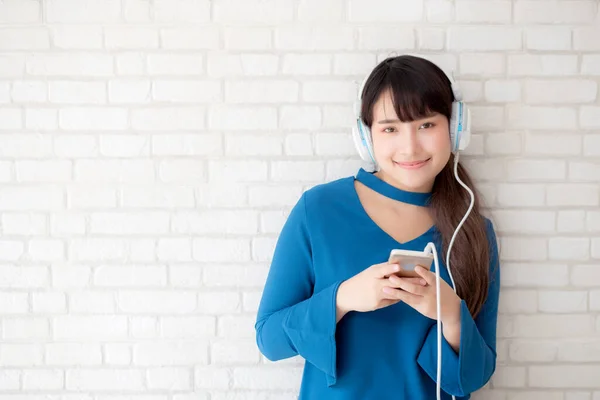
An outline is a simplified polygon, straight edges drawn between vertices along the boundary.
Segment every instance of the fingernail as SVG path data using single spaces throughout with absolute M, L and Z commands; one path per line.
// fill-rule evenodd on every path
M 392 289 L 388 287 L 383 287 L 383 292 L 387 294 L 389 294 L 393 293 Z
M 394 270 L 395 271 L 399 271 L 400 270 L 400 266 L 399 265 L 395 265 Z

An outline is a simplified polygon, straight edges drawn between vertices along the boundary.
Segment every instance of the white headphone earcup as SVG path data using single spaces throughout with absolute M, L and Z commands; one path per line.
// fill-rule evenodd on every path
M 470 125 L 471 121 L 469 109 L 464 102 L 456 101 L 452 103 L 452 110 L 451 119 L 449 124 L 452 152 L 465 150 L 470 142 Z
M 375 163 L 373 153 L 370 132 L 369 128 L 362 122 L 360 118 L 356 118 L 356 123 L 353 127 L 352 134 L 355 146 L 358 153 L 362 160 L 371 163 Z

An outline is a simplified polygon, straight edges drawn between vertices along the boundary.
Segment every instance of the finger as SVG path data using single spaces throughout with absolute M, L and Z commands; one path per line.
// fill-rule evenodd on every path
M 430 285 L 435 285 L 436 281 L 436 275 L 432 272 L 419 265 L 415 267 L 415 272 L 419 275 Z
M 414 307 L 417 301 L 417 296 L 411 293 L 401 290 L 393 288 L 385 285 L 382 289 L 384 299 L 392 299 L 399 300 L 408 304 Z
M 406 277 L 402 278 L 414 284 L 425 286 L 427 285 L 427 282 L 422 278 Z
M 375 273 L 378 278 L 384 278 L 396 272 L 400 271 L 400 265 L 398 264 L 383 263 L 383 264 L 376 265 L 374 269 Z
M 424 295 L 426 289 L 421 285 L 410 282 L 407 278 L 400 278 L 393 275 L 389 277 L 390 286 L 401 289 L 414 294 L 420 296 Z

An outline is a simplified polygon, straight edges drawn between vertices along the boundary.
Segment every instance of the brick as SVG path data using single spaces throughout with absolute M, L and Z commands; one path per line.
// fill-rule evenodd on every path
M 580 109 L 579 119 L 580 117 L 580 125 L 584 128 L 600 128 L 600 117 L 599 115 L 600 111 L 600 107 L 588 106 L 582 106 Z
M 411 49 L 415 49 L 416 39 L 415 29 L 403 27 L 377 27 L 362 27 L 358 28 L 358 49 L 363 50 L 386 50 Z
M 141 391 L 145 388 L 144 370 L 122 369 L 110 368 L 112 369 L 75 369 L 66 371 L 66 389 L 70 391 L 104 391 L 109 390 L 114 392 L 119 391 Z
M 301 26 L 293 27 L 278 28 L 275 32 L 275 48 L 279 50 L 333 50 L 337 51 L 346 50 L 352 50 L 354 47 L 354 33 L 352 29 L 348 27 L 321 27 L 317 26 L 313 27 Z
M 139 343 L 134 345 L 133 357 L 133 361 L 136 365 L 149 367 L 203 365 L 208 364 L 208 344 L 197 341 L 178 341 L 174 342 L 168 341 L 163 342 Z
M 264 156 L 268 156 L 281 155 L 283 147 L 283 138 L 279 136 L 269 135 L 255 135 L 234 133 L 225 137 L 225 153 L 232 156 L 255 156 L 259 155 Z
M 176 391 L 177 390 L 192 390 L 192 378 L 189 369 L 181 367 L 179 368 L 159 367 L 161 368 L 150 368 L 147 373 L 148 385 L 148 389 Z
M 133 81 L 123 80 L 117 81 L 108 81 L 108 99 L 109 103 L 117 104 L 140 103 L 149 103 L 152 99 L 151 82 L 147 80 L 137 80 Z
M 50 27 L 53 46 L 60 49 L 79 50 L 97 50 L 103 48 L 103 35 L 102 28 L 98 26 L 66 25 L 58 25 Z
M 2 361 L 4 368 L 9 367 L 16 367 L 29 368 L 43 365 L 43 345 L 36 343 L 16 343 L 12 344 L 4 343 L 0 346 L 0 350 L 2 354 Z
M 104 77 L 113 75 L 114 71 L 113 65 L 114 61 L 112 56 L 107 54 L 49 54 L 38 54 L 34 57 L 28 57 L 26 64 L 27 73 L 36 76 L 52 76 L 69 77 L 73 76 L 82 77 Z
M 318 134 L 315 138 L 315 152 L 317 155 L 340 156 L 353 156 L 356 151 L 350 135 L 346 134 L 332 134 L 324 133 L 322 134 Z
M 169 214 L 161 212 L 148 212 L 128 212 L 127 214 L 119 213 L 95 212 L 90 217 L 89 227 L 90 233 L 95 234 L 130 235 L 135 234 L 166 234 L 169 230 L 170 219 Z
M 132 360 L 131 351 L 131 346 L 127 343 L 112 343 L 105 345 L 105 364 L 110 365 L 120 365 L 124 366 L 131 365 L 131 358 Z
M 485 136 L 485 154 L 496 155 L 494 154 L 503 155 L 516 155 L 522 153 L 522 134 L 518 132 L 506 132 L 502 133 L 491 133 Z
M 503 80 L 491 80 L 486 82 L 485 83 L 485 99 L 489 102 L 515 102 L 521 99 L 521 89 L 519 81 Z
M 0 31 L 0 51 L 27 50 L 31 51 L 49 49 L 50 43 L 49 33 L 47 29 L 30 26 L 26 28 L 5 28 Z
M 0 190 L 0 207 L 3 211 L 16 210 L 27 210 L 28 212 L 35 211 L 64 209 L 65 205 L 63 190 L 56 187 L 33 187 L 24 186 L 20 187 L 5 187 Z
M 234 182 L 257 182 L 267 180 L 268 168 L 267 170 L 268 164 L 264 161 L 241 161 L 232 160 L 228 161 L 209 161 L 209 180 L 215 182 L 221 181 Z
M 87 131 L 92 130 L 119 130 L 128 128 L 128 113 L 126 109 L 89 107 L 85 108 L 81 107 L 74 107 L 70 108 L 62 108 L 59 112 L 59 123 L 60 127 L 66 130 L 82 130 Z
M 174 3 L 168 0 L 159 0 L 153 4 L 154 20 L 160 22 L 167 22 L 172 23 L 176 22 L 181 23 L 202 23 L 210 21 L 211 11 L 211 2 L 208 0 L 178 0 Z
M 162 48 L 174 50 L 213 50 L 219 48 L 220 34 L 219 29 L 215 27 L 171 27 L 160 30 L 160 42 Z M 189 55 L 182 55 L 182 57 L 189 57 Z
M 569 180 L 572 182 L 600 182 L 600 164 L 589 162 L 569 162 Z
M 527 49 L 546 51 L 563 51 L 571 49 L 571 29 L 567 27 L 550 27 L 544 26 L 542 27 L 530 27 L 525 30 L 525 45 Z
M 459 68 L 461 76 L 472 75 L 481 75 L 492 76 L 504 74 L 506 70 L 506 60 L 504 54 L 485 53 L 461 53 L 459 60 Z
M 69 213 L 55 214 L 51 215 L 50 220 L 50 231 L 52 235 L 62 235 L 85 234 L 85 218 L 83 214 L 73 211 L 67 212 Z
M 251 339 L 255 338 L 254 325 L 256 321 L 253 316 L 239 316 L 223 316 L 218 319 L 217 331 L 218 337 L 229 338 L 244 338 Z
M 522 33 L 520 29 L 516 28 L 494 26 L 496 27 L 453 27 L 448 30 L 448 45 L 450 50 L 483 50 L 481 51 L 517 50 L 522 48 Z
M 91 273 L 91 269 L 82 265 L 72 266 L 62 264 L 60 265 L 56 265 L 51 268 L 52 274 L 52 285 L 57 288 L 82 288 L 89 286 Z
M 248 201 L 248 185 L 244 183 L 226 182 L 211 182 L 208 184 L 201 185 L 195 192 L 197 204 L 201 206 L 214 207 L 216 206 L 225 208 L 228 207 L 237 207 L 246 205 Z
M 567 265 L 557 264 L 518 263 L 512 262 L 509 258 L 502 266 L 502 285 L 519 287 L 523 286 L 530 287 L 560 287 L 567 286 L 569 279 L 569 270 Z
M 324 164 L 319 161 L 308 161 L 304 162 L 298 161 L 276 161 L 271 164 L 271 174 L 270 178 L 274 181 L 286 181 L 290 182 L 309 181 L 322 181 L 324 178 Z
M 551 260 L 577 260 L 584 261 L 590 258 L 590 240 L 587 238 L 557 237 L 549 238 L 549 255 Z
M 233 387 L 238 389 L 257 390 L 263 390 L 267 389 L 276 390 L 296 390 L 302 374 L 302 367 L 273 368 L 245 367 L 234 368 L 233 381 Z
M 167 134 L 160 134 L 152 135 L 152 154 L 159 156 L 218 156 L 223 154 L 223 150 L 222 137 L 217 134 L 203 134 L 193 133 L 187 134 L 169 133 Z
M 190 208 L 194 206 L 194 194 L 192 188 L 179 186 L 172 187 L 168 186 L 138 186 L 134 187 L 124 187 L 120 193 L 120 201 L 122 206 L 128 208 L 135 208 L 139 209 L 152 208 L 170 209 L 175 208 Z
M 72 162 L 69 160 L 33 160 L 29 161 L 19 161 L 15 162 L 15 168 L 17 181 L 22 182 L 69 182 L 72 178 Z
M 600 211 L 588 211 L 586 214 L 585 223 L 588 232 L 600 232 Z
M 105 261 L 114 260 L 116 261 L 123 260 L 125 256 L 125 240 L 110 238 L 86 238 L 84 239 L 76 239 L 72 240 L 69 246 L 69 260 L 76 261 Z
M 203 284 L 210 287 L 259 287 L 264 286 L 268 271 L 268 267 L 256 266 L 237 266 L 233 265 L 228 267 L 218 266 L 208 266 L 203 269 Z M 275 232 L 279 233 L 280 229 Z
M 225 82 L 225 98 L 228 103 L 274 103 L 278 104 L 285 103 L 293 103 L 298 101 L 299 93 L 299 86 L 297 82 L 285 80 L 255 81 L 241 81 L 237 80 L 230 82 Z M 189 83 L 185 82 L 186 86 Z
M 177 212 L 171 216 L 171 228 L 172 232 L 182 234 L 215 234 L 219 233 L 230 234 L 256 234 L 258 231 L 258 212 L 249 210 L 212 210 L 201 212 Z
M 537 313 L 538 309 L 538 295 L 536 291 L 532 290 L 505 289 L 502 297 L 499 302 L 499 312 L 505 314 Z
M 3 318 L 3 338 L 8 341 L 19 340 L 30 340 L 34 341 L 47 339 L 50 335 L 49 325 L 49 320 L 46 318 L 28 316 L 27 318 Z
M 515 23 L 559 23 L 570 24 L 585 23 L 593 21 L 597 11 L 597 6 L 593 1 L 587 0 L 578 0 L 567 3 L 553 0 L 544 2 L 523 0 L 515 3 L 514 16 Z
M 15 24 L 39 22 L 41 21 L 41 4 L 36 1 L 6 0 L 0 3 L 0 23 L 6 24 L 7 23 Z
M 47 231 L 47 218 L 44 214 L 28 212 L 3 212 L 1 219 L 2 230 L 5 235 L 26 235 L 30 236 L 39 235 L 44 235 Z
M 520 366 L 498 366 L 491 380 L 495 388 L 518 388 L 526 386 L 526 380 L 527 376 L 526 371 L 526 367 Z
M 584 287 L 595 287 L 600 286 L 600 269 L 595 265 L 585 265 L 574 265 L 571 270 L 571 283 L 574 285 Z
M 484 3 L 478 1 L 464 0 L 457 1 L 455 6 L 456 20 L 460 22 L 497 23 L 507 23 L 511 22 L 512 17 L 511 13 L 512 9 L 510 1 L 501 1 L 495 0 Z
M 600 155 L 600 134 L 590 134 L 584 136 L 584 141 L 583 145 L 584 151 L 584 155 L 591 156 Z
M 453 20 L 455 16 L 455 10 L 454 3 L 449 0 L 430 0 L 425 3 L 426 11 L 427 21 L 436 23 L 443 22 L 449 22 Z
M 544 180 L 545 181 L 551 180 L 549 181 L 563 180 L 566 176 L 566 165 L 563 161 L 555 160 L 528 160 L 522 159 L 520 160 L 508 161 L 506 167 L 507 175 L 510 180 L 521 181 L 525 180 L 534 181 Z
M 512 54 L 508 56 L 508 74 L 511 76 L 563 76 L 574 75 L 578 73 L 578 63 L 577 56 L 573 55 L 564 55 L 546 54 L 542 55 L 532 54 Z
M 193 81 L 189 80 L 173 81 L 159 81 L 154 81 L 152 87 L 152 96 L 155 101 L 174 103 L 178 102 L 189 103 L 209 103 L 222 101 L 221 84 L 217 81 Z
M 236 23 L 262 23 L 281 24 L 292 21 L 294 16 L 294 2 L 291 0 L 268 0 L 264 1 L 254 0 L 249 0 L 243 3 L 240 3 L 234 0 L 223 0 L 213 5 L 213 14 L 215 22 Z
M 52 81 L 48 83 L 49 93 L 49 99 L 50 103 L 79 105 L 84 104 L 106 104 L 107 96 L 106 84 L 102 82 L 80 81 Z
M 319 0 L 301 0 L 298 5 L 297 12 L 297 20 L 303 23 L 324 23 L 341 22 L 345 16 L 344 11 L 344 0 L 331 0 L 327 2 L 327 7 L 323 7 L 323 3 Z
M 0 77 L 5 78 L 10 78 L 21 77 L 24 75 L 26 67 L 26 60 L 25 56 L 17 54 L 6 55 L 2 54 L 0 57 Z
M 277 240 L 274 238 L 259 237 L 253 239 L 251 244 L 252 248 L 252 259 L 255 261 L 269 263 L 272 261 L 272 257 L 274 252 Z
M 152 20 L 151 13 L 151 9 L 152 3 L 149 3 L 144 0 L 126 0 L 123 5 L 123 12 L 124 18 L 126 22 L 149 22 Z
M 500 129 L 504 130 L 506 128 L 505 117 L 505 112 L 503 108 L 495 106 L 471 106 L 472 130 L 493 130 Z
M 592 54 L 583 54 L 582 56 L 581 73 L 585 75 L 586 74 L 590 75 L 599 76 L 600 74 L 600 55 Z
M 249 188 L 249 204 L 252 206 L 266 207 L 281 206 L 292 206 L 297 202 L 302 192 L 302 187 L 299 185 L 285 185 L 279 184 L 277 185 L 254 185 Z
M 302 99 L 308 102 L 338 102 L 346 100 L 353 97 L 356 93 L 356 88 L 354 84 L 346 82 L 326 81 L 313 82 L 304 82 L 302 90 Z
M 148 66 L 147 69 L 149 75 L 164 76 L 199 76 L 205 74 L 205 69 L 204 64 L 205 56 L 201 54 L 181 54 L 175 53 L 171 54 L 167 53 L 163 54 L 148 54 L 147 59 Z
M 501 240 L 502 245 L 500 251 L 504 260 L 511 261 L 515 260 L 522 261 L 531 261 L 546 260 L 548 252 L 548 245 L 545 239 L 517 237 L 503 237 Z
M 195 387 L 202 389 L 217 389 L 226 390 L 230 388 L 231 375 L 232 373 L 230 369 L 211 365 L 209 366 L 195 366 L 194 371 L 194 377 Z
M 24 252 L 24 246 L 23 242 L 14 240 L 5 239 L 5 240 L 0 241 L 0 248 L 2 251 L 0 256 L 0 260 L 5 261 L 15 262 L 20 259 Z
M 306 130 L 311 130 L 319 128 L 323 122 L 323 117 L 319 106 L 300 105 L 285 105 L 281 107 L 279 115 L 279 127 L 283 129 Z
M 117 304 L 120 312 L 139 314 L 174 314 L 189 313 L 195 310 L 197 305 L 195 294 L 190 292 L 155 291 L 120 291 L 118 294 Z
M 94 274 L 93 278 L 94 286 L 103 287 L 124 287 L 165 286 L 167 282 L 167 271 L 166 267 L 161 265 L 127 266 L 121 265 L 117 266 L 107 265 L 103 265 L 94 269 Z
M 203 129 L 206 125 L 204 108 L 200 106 L 182 106 L 180 107 L 169 107 L 137 109 L 132 110 L 131 118 L 132 127 L 137 130 L 166 130 L 170 131 Z
M 443 50 L 445 46 L 446 40 L 445 29 L 425 28 L 419 30 L 418 35 L 418 45 L 419 49 L 428 50 Z
M 572 338 L 581 337 L 589 337 L 592 333 L 594 328 L 593 317 L 589 315 L 581 314 L 549 314 L 545 315 L 518 315 L 514 317 L 513 335 L 510 337 L 529 338 L 559 338 L 568 337 Z
M 569 184 L 556 184 L 548 185 L 547 190 L 547 204 L 553 206 L 597 206 L 600 202 L 600 193 L 597 185 L 589 184 L 582 184 L 573 183 Z
M 2 308 L 4 314 L 24 314 L 28 313 L 29 308 L 28 295 L 27 293 L 5 292 L 0 292 L 0 305 Z
M 553 211 L 531 210 L 495 210 L 493 213 L 494 217 L 501 221 L 501 231 L 509 233 L 516 233 L 520 232 L 527 233 L 554 233 L 556 222 L 556 213 Z
M 595 27 L 584 27 L 580 28 L 575 28 L 573 32 L 573 49 L 577 51 L 600 51 L 600 43 L 597 39 L 600 35 L 600 29 Z
M 518 106 L 508 106 L 507 117 L 508 128 L 525 129 L 554 130 L 561 129 L 569 129 L 574 130 L 577 125 L 577 118 L 576 111 L 570 108 L 563 107 L 525 106 Z
M 87 291 L 87 292 L 74 293 L 69 296 L 69 311 L 73 314 L 114 314 L 116 311 L 116 306 L 114 294 L 110 293 L 100 293 Z
M 551 366 L 530 366 L 528 384 L 532 387 L 557 388 L 569 388 L 576 387 L 582 389 L 586 388 L 591 389 L 597 388 L 597 377 L 600 372 L 600 368 L 595 365 L 553 365 Z
M 104 316 L 58 316 L 54 318 L 53 329 L 54 338 L 60 340 L 81 340 L 85 337 L 85 340 L 119 340 L 127 338 L 127 318 L 123 316 L 110 315 Z
M 510 359 L 517 362 L 552 362 L 557 358 L 558 346 L 556 342 L 548 340 L 538 340 L 516 339 L 511 342 L 509 349 Z
M 560 343 L 558 351 L 558 361 L 569 362 L 579 362 L 583 363 L 592 362 L 600 362 L 600 342 L 596 339 L 576 339 L 574 340 L 566 340 Z
M 197 287 L 201 286 L 202 279 L 203 269 L 193 265 L 180 265 L 176 266 L 170 266 L 170 281 L 169 283 L 175 287 Z M 186 256 L 188 257 L 188 261 L 191 260 L 191 244 L 186 251 Z
M 115 189 L 110 188 L 98 187 L 90 185 L 84 185 L 80 186 L 71 186 L 67 192 L 69 206 L 75 209 L 104 208 L 113 208 L 117 206 L 117 194 Z
M 106 27 L 104 30 L 104 39 L 105 47 L 110 50 L 155 49 L 159 48 L 159 32 L 154 28 L 126 26 L 119 26 L 117 27 Z
M 156 250 L 158 259 L 166 261 L 190 261 L 192 252 L 191 241 L 187 238 L 166 238 L 162 239 L 159 239 L 157 248 Z
M 23 124 L 23 114 L 20 109 L 12 108 L 5 108 L 0 110 L 0 131 L 5 130 L 13 130 L 20 129 Z
M 29 241 L 29 256 L 32 260 L 39 261 L 61 261 L 65 259 L 65 247 L 63 241 L 54 239 L 33 239 Z
M 23 373 L 23 390 L 31 390 L 35 391 L 42 390 L 46 390 L 50 391 L 63 389 L 64 385 L 64 374 L 62 370 L 25 370 Z
M 35 81 L 13 81 L 11 95 L 13 102 L 18 103 L 38 103 L 47 101 L 48 95 L 47 83 Z
M 201 182 L 206 180 L 206 168 L 204 162 L 201 160 L 190 160 L 182 159 L 180 160 L 165 160 L 161 162 L 158 167 L 158 176 L 160 181 L 165 182 Z
M 409 3 L 401 3 L 391 0 L 349 0 L 348 7 L 348 17 L 350 22 L 374 22 L 378 23 L 387 22 L 414 22 L 421 21 L 423 17 L 423 0 L 416 0 Z
M 579 232 L 584 231 L 585 227 L 585 212 L 582 210 L 558 210 L 557 224 L 557 228 L 558 232 Z
M 542 133 L 530 132 L 525 135 L 525 152 L 529 154 L 554 156 L 573 155 L 577 155 L 581 154 L 583 145 L 583 137 L 574 133 L 569 133 L 565 134 L 561 133 Z
M 588 293 L 584 291 L 541 291 L 538 293 L 539 299 L 539 309 L 541 312 L 556 313 L 579 313 L 587 311 Z
M 231 54 L 224 52 L 213 52 L 207 56 L 207 72 L 209 77 L 214 78 L 218 78 L 238 76 L 273 76 L 278 73 L 279 63 L 279 59 L 277 55 L 271 54 Z M 283 55 L 283 65 L 282 70 L 283 74 L 295 74 L 288 69 L 296 67 L 293 63 L 288 61 L 290 57 L 294 58 L 294 55 Z M 331 56 L 323 55 L 304 55 L 318 64 L 318 60 L 322 58 L 329 59 Z M 311 63 L 305 62 L 307 68 L 313 67 Z M 315 65 L 315 69 L 319 70 L 319 65 Z M 302 74 L 299 69 L 297 73 Z M 300 64 L 303 61 L 299 60 Z
M 260 358 L 258 349 L 255 340 L 238 340 L 226 339 L 211 343 L 211 362 L 217 365 L 232 365 L 257 364 Z
M 268 106 L 219 106 L 210 107 L 208 119 L 208 125 L 210 129 L 229 130 L 256 130 L 275 129 L 277 126 L 277 108 Z
M 244 239 L 195 238 L 193 241 L 193 258 L 198 261 L 205 262 L 241 262 L 250 261 L 250 244 L 248 240 Z
M 86 183 L 95 182 L 112 182 L 147 183 L 155 181 L 154 170 L 154 163 L 143 159 L 135 160 L 131 158 L 126 160 L 86 160 L 76 161 L 75 168 L 75 180 Z
M 587 80 L 568 80 L 558 81 L 536 80 L 528 80 L 525 84 L 525 101 L 529 104 L 560 103 L 583 103 L 595 101 L 598 91 L 596 82 Z
M 214 337 L 216 333 L 216 316 L 165 316 L 160 319 L 160 331 L 162 337 L 170 339 L 199 339 L 210 337 Z
M 273 46 L 273 33 L 271 28 L 257 27 L 233 27 L 229 28 L 225 28 L 223 32 L 225 47 L 230 50 L 270 50 Z

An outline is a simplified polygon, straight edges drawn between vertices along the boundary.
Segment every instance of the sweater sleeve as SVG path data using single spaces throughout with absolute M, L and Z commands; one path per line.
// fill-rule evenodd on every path
M 336 301 L 337 291 L 341 281 L 335 282 L 314 294 L 314 277 L 311 240 L 306 214 L 306 193 L 304 193 L 291 212 L 283 227 L 277 242 L 260 303 L 255 326 L 257 345 L 262 354 L 271 361 L 275 361 L 299 355 L 325 373 L 328 385 L 334 385 L 336 381 Z
M 490 245 L 490 282 L 487 299 L 477 317 L 473 319 L 464 300 L 460 301 L 461 325 L 460 342 L 458 355 L 442 335 L 442 363 L 441 386 L 444 391 L 458 397 L 467 395 L 483 387 L 491 377 L 496 367 L 496 334 L 500 281 L 499 258 L 496 235 L 492 223 L 487 219 L 488 240 Z M 418 356 L 418 363 L 435 382 L 437 378 L 437 328 L 435 323 L 430 329 Z

